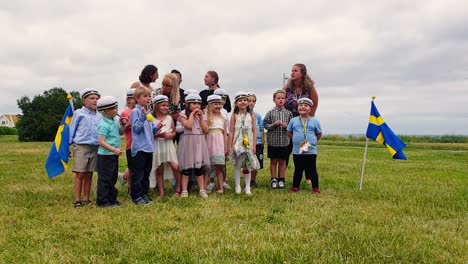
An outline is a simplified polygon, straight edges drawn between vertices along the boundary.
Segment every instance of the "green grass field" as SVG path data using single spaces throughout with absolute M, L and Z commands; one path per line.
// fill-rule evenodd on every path
M 253 196 L 235 195 L 232 190 L 222 196 L 212 195 L 207 199 L 192 197 L 185 199 L 171 197 L 156 201 L 149 206 L 133 206 L 126 196 L 126 191 L 119 186 L 119 200 L 125 204 L 121 208 L 98 209 L 94 205 L 74 210 L 72 190 L 74 174 L 68 172 L 53 180 L 47 178 L 44 165 L 51 143 L 19 143 L 16 136 L 0 136 L 0 162 L 1 166 L 0 203 L 0 263 L 265 263 L 468 263 L 468 143 L 441 144 L 411 143 L 405 151 L 409 161 L 393 161 L 383 146 L 370 143 L 363 192 L 358 191 L 364 143 L 327 140 L 319 142 L 318 167 L 322 194 L 318 196 L 310 194 L 310 187 L 303 184 L 298 194 L 269 190 L 269 171 L 263 170 L 259 175 L 259 188 L 253 190 Z M 291 186 L 293 169 L 289 166 L 287 184 Z M 229 182 L 232 186 L 232 167 L 228 167 Z M 125 165 L 125 158 L 121 157 L 121 171 Z

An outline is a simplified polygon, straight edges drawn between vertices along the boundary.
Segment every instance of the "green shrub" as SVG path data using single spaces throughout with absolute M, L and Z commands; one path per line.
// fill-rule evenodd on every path
M 6 127 L 0 127 L 0 135 L 18 135 L 18 130 L 16 128 Z

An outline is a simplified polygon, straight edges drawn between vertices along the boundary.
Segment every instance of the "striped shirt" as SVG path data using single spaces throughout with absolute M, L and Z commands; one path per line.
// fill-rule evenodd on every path
M 287 128 L 282 126 L 274 127 L 272 124 L 279 120 L 284 123 L 288 124 L 293 117 L 291 112 L 285 108 L 280 108 L 274 107 L 272 110 L 268 111 L 263 120 L 263 124 L 265 129 L 267 129 L 267 139 L 268 145 L 275 147 L 285 147 L 289 145 L 289 138 L 287 132 Z

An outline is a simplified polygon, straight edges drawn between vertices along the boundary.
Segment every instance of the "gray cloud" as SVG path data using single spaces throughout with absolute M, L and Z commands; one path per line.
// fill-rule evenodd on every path
M 0 100 L 0 112 L 5 113 L 17 113 L 16 100 L 25 94 L 31 97 L 55 86 L 63 87 L 68 90 L 80 90 L 87 87 L 95 87 L 105 94 L 118 95 L 123 105 L 123 92 L 136 79 L 145 64 L 157 64 L 161 76 L 173 68 L 181 69 L 184 76 L 183 88 L 204 89 L 203 76 L 207 70 L 214 69 L 221 75 L 220 84 L 233 94 L 238 90 L 252 90 L 258 93 L 260 99 L 256 109 L 263 114 L 272 107 L 271 92 L 282 86 L 282 73 L 289 73 L 292 64 L 303 61 L 316 82 L 320 97 L 318 116 L 326 133 L 364 133 L 367 125 L 371 96 L 377 96 L 376 103 L 381 113 L 397 134 L 468 134 L 468 112 L 464 106 L 468 100 L 468 57 L 468 32 L 464 29 L 468 22 L 468 2 L 450 1 L 393 1 L 389 2 L 361 1 L 343 2 L 336 6 L 324 1 L 289 1 L 269 3 L 250 1 L 175 1 L 169 2 L 137 1 L 131 4 L 125 1 L 5 1 L 0 4 L 0 29 L 6 37 L 0 44 L 0 87 L 3 95 Z

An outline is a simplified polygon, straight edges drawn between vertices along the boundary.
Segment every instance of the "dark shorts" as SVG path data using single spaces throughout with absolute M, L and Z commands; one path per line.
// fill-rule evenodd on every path
M 270 159 L 287 160 L 289 159 L 288 146 L 282 147 L 276 147 L 268 145 L 268 158 Z
M 264 165 L 263 166 L 264 154 L 264 145 L 262 144 L 257 144 L 256 147 L 256 155 L 260 165 L 260 168 L 258 169 L 263 169 Z

